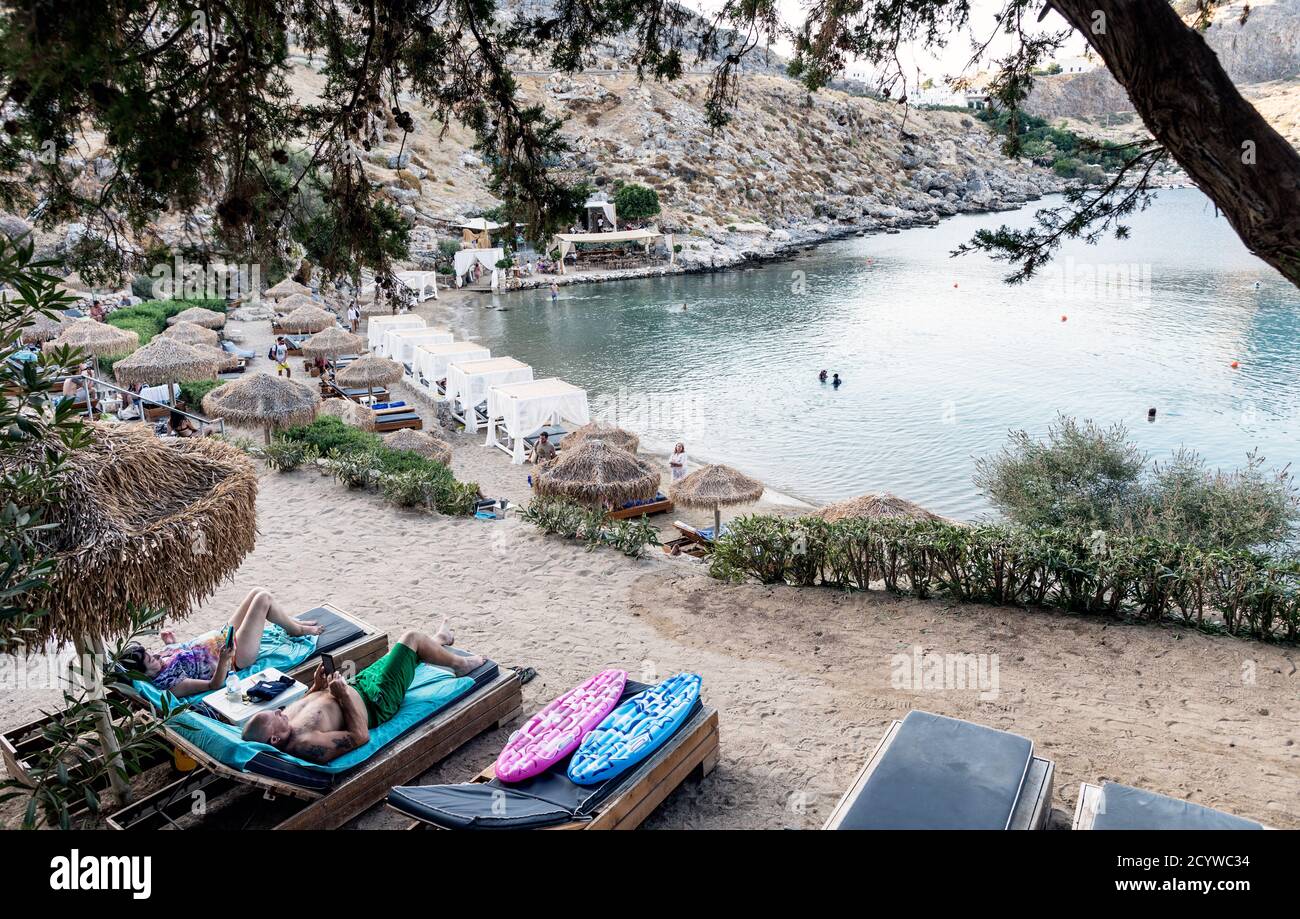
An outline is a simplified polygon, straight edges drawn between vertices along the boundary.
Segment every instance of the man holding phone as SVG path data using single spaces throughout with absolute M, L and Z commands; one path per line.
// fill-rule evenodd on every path
M 325 764 L 369 742 L 369 731 L 397 715 L 420 662 L 450 669 L 461 677 L 483 664 L 483 657 L 460 655 L 450 650 L 454 638 L 445 621 L 434 636 L 414 631 L 403 632 L 388 654 L 361 672 L 352 686 L 334 669 L 332 657 L 318 667 L 307 694 L 283 709 L 258 713 L 244 725 L 243 740 L 264 743 L 308 761 Z

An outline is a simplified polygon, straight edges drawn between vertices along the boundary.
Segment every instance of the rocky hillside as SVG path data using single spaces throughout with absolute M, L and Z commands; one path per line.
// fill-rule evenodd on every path
M 1300 0 L 1240 0 L 1220 7 L 1204 36 L 1234 82 L 1279 132 L 1300 147 Z M 1055 120 L 1064 119 L 1070 128 L 1106 139 L 1129 139 L 1146 133 L 1123 89 L 1103 67 L 1092 71 L 1038 78 L 1026 106 L 1032 113 Z M 1185 1 L 1178 8 L 1188 17 L 1193 11 Z
M 962 212 L 1011 208 L 1061 187 L 1059 179 L 1043 170 L 1001 156 L 998 140 L 978 121 L 952 112 L 905 113 L 897 107 L 829 90 L 810 96 L 788 77 L 749 73 L 732 125 L 714 134 L 702 115 L 709 78 L 692 74 L 672 84 L 641 83 L 625 72 L 589 72 L 575 79 L 558 75 L 522 77 L 523 92 L 567 120 L 567 135 L 573 151 L 563 168 L 570 178 L 612 191 L 617 182 L 639 181 L 658 190 L 663 208 L 658 225 L 681 236 L 683 264 L 696 267 L 721 266 L 800 243 L 856 231 L 903 227 Z M 399 135 L 391 132 L 371 154 L 370 174 L 415 225 L 416 253 L 431 251 L 447 224 L 497 205 L 486 189 L 486 170 L 473 152 L 466 132 L 455 126 L 444 137 L 414 104 L 418 133 L 406 143 L 410 158 L 398 156 Z M 308 92 L 318 76 L 302 72 L 302 90 Z
M 520 69 L 522 92 L 565 119 L 572 151 L 562 168 L 571 181 L 586 181 L 612 193 L 616 183 L 636 181 L 657 189 L 663 209 L 657 223 L 682 246 L 679 263 L 694 268 L 719 267 L 773 254 L 798 245 L 860 231 L 897 229 L 962 212 L 1007 209 L 1061 188 L 1062 182 L 1048 171 L 1002 157 L 997 140 L 981 122 L 961 114 L 910 110 L 830 90 L 810 95 L 788 77 L 759 72 L 747 72 L 734 122 L 715 134 L 704 121 L 709 76 L 693 73 L 672 84 L 642 83 L 625 70 L 590 71 L 575 78 Z M 392 124 L 370 152 L 366 169 L 371 182 L 400 209 L 412 226 L 412 266 L 431 267 L 439 242 L 458 235 L 455 223 L 499 205 L 486 188 L 488 171 L 474 152 L 471 134 L 455 123 L 446 130 L 416 100 L 407 100 L 417 127 L 405 141 Z M 57 255 L 88 231 L 80 224 L 37 235 L 44 254 Z M 308 100 L 322 91 L 323 79 L 307 60 L 298 60 L 292 78 L 298 96 Z M 165 224 L 155 229 L 162 242 L 173 245 L 211 219 L 202 215 L 187 225 Z M 77 164 L 86 183 L 103 182 L 101 151 L 89 149 Z M 9 228 L 23 228 L 22 215 L 0 215 Z

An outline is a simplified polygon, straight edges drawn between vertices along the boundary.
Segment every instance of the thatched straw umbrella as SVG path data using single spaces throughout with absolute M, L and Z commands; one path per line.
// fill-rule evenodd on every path
M 337 322 L 337 318 L 333 313 L 315 306 L 303 306 L 296 309 L 280 320 L 279 326 L 285 331 L 291 333 L 317 333 L 335 326 Z
M 764 487 L 761 483 L 726 465 L 710 464 L 694 471 L 670 486 L 670 496 L 674 502 L 689 507 L 713 508 L 715 518 L 714 539 L 721 537 L 720 508 L 724 506 L 752 503 L 761 497 Z
M 21 341 L 25 344 L 32 344 L 41 343 L 58 337 L 74 320 L 62 315 L 48 316 L 39 313 L 32 323 L 23 329 L 21 335 Z
M 284 315 L 302 307 L 320 308 L 320 304 L 310 296 L 300 293 L 294 293 L 274 302 L 275 311 L 279 315 Z
M 237 448 L 209 439 L 162 441 L 144 427 L 91 424 L 91 442 L 69 453 L 66 468 L 59 475 L 59 500 L 48 507 L 50 525 L 39 534 L 42 552 L 55 563 L 45 587 L 19 599 L 20 604 L 48 611 L 34 619 L 28 641 L 35 647 L 49 641 L 72 641 L 82 657 L 103 655 L 104 640 L 131 631 L 140 609 L 162 609 L 171 617 L 183 617 L 234 571 L 253 547 L 256 534 L 257 470 Z M 91 687 L 105 758 L 120 765 L 121 760 L 101 688 L 96 681 Z M 30 462 L 45 445 L 33 440 L 15 459 L 20 466 Z M 127 785 L 115 772 L 112 777 L 115 796 L 125 802 Z
M 373 386 L 378 385 L 386 386 L 402 379 L 405 371 L 403 365 L 396 361 L 374 355 L 368 355 L 358 359 L 336 375 L 337 382 L 343 386 L 355 387 L 366 386 L 373 402 Z
M 117 355 L 128 353 L 139 346 L 139 337 L 136 332 L 122 329 L 91 319 L 77 319 L 66 324 L 58 337 L 44 345 L 47 351 L 62 346 L 76 348 L 99 357 Z
M 323 400 L 318 415 L 336 417 L 344 423 L 365 431 L 374 431 L 376 425 L 374 412 L 367 407 L 359 404 L 349 399 L 337 398 L 332 398 Z
M 184 322 L 190 322 L 211 329 L 218 329 L 224 327 L 226 320 L 225 313 L 198 307 L 191 307 L 167 319 L 167 325 L 174 325 Z
M 879 519 L 902 518 L 951 522 L 950 519 L 934 513 L 912 502 L 887 493 L 869 493 L 826 506 L 816 511 L 814 515 L 828 522 L 833 522 L 846 519 Z
M 228 352 L 221 348 L 206 344 L 189 345 L 203 355 L 214 361 L 218 373 L 234 370 L 239 366 L 241 360 L 240 356 L 232 352 Z
M 147 385 L 167 381 L 172 406 L 175 406 L 175 382 L 213 378 L 220 363 L 213 357 L 196 348 L 171 339 L 157 336 L 150 343 L 114 365 L 113 371 L 118 381 L 126 385 Z
M 659 474 L 648 465 L 625 450 L 595 438 L 589 438 L 563 452 L 558 459 L 536 477 L 536 489 L 539 494 L 561 496 L 604 507 L 620 507 L 628 502 L 655 497 L 660 483 Z
M 365 338 L 336 327 L 332 327 L 320 332 L 305 340 L 300 349 L 309 357 L 332 358 L 347 354 L 363 354 L 366 350 L 367 342 Z
M 576 429 L 565 437 L 561 445 L 561 449 L 572 449 L 585 439 L 590 438 L 600 439 L 607 443 L 635 454 L 639 447 L 639 436 L 616 426 L 599 421 L 593 421 Z
M 286 298 L 294 294 L 310 296 L 312 290 L 305 285 L 287 278 L 267 289 L 261 296 L 275 300 Z
M 281 429 L 311 422 L 314 418 L 321 401 L 320 393 L 314 388 L 285 378 L 264 373 L 254 373 L 243 379 L 225 384 L 210 391 L 201 402 L 206 413 L 220 417 L 233 424 L 247 426 L 258 425 L 263 427 L 265 442 L 270 444 L 272 428 Z
M 451 445 L 424 432 L 410 429 L 402 429 L 384 435 L 383 440 L 386 446 L 394 450 L 410 451 L 434 460 L 444 465 L 449 465 L 452 457 L 452 449 Z
M 217 346 L 220 340 L 219 334 L 214 330 L 187 321 L 178 323 L 168 328 L 160 334 L 188 345 L 202 345 Z

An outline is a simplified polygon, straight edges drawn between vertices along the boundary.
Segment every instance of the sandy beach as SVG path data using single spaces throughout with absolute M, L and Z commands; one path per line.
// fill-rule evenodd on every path
M 600 668 L 616 666 L 645 681 L 686 669 L 703 674 L 705 698 L 721 713 L 721 761 L 711 777 L 679 789 L 645 824 L 648 828 L 815 828 L 822 823 L 891 720 L 915 708 L 963 718 L 1026 735 L 1057 767 L 1051 827 L 1067 828 L 1081 782 L 1118 781 L 1210 805 L 1278 827 L 1300 827 L 1300 717 L 1296 650 L 1165 627 L 1123 624 L 1038 611 L 898 599 L 885 594 L 725 584 L 709 578 L 701 562 L 652 551 L 641 561 L 545 536 L 519 518 L 483 522 L 398 510 L 373 493 L 349 491 L 312 468 L 282 475 L 262 469 L 256 546 L 234 577 L 177 629 L 193 634 L 223 621 L 252 586 L 267 587 L 295 612 L 327 601 L 396 633 L 407 627 L 432 631 L 445 614 L 453 618 L 458 644 L 509 666 L 535 668 L 538 676 L 523 689 L 528 713 Z M 996 689 L 935 689 L 899 684 L 899 663 L 920 654 L 979 654 L 996 665 Z M 483 448 L 481 436 L 452 435 L 456 476 L 479 482 L 485 494 L 526 501 L 528 467 L 511 466 L 504 452 Z M 482 735 L 421 777 L 420 783 L 465 781 L 493 760 L 510 731 L 507 727 Z M 21 724 L 59 702 L 57 690 L 5 689 L 0 697 L 5 727 Z M 477 308 L 462 295 L 420 310 L 435 321 L 454 323 L 455 309 Z M 394 827 L 402 820 L 378 805 L 352 822 L 358 828 Z M 246 345 L 265 352 L 266 322 L 240 325 Z M 768 510 L 792 507 L 781 499 L 756 506 Z M 705 524 L 707 515 L 673 515 Z M 11 803 L 2 814 L 11 823 L 17 812 Z

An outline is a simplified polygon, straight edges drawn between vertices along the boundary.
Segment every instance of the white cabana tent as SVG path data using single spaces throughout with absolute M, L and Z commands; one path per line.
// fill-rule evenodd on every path
M 560 250 L 560 270 L 564 273 L 565 260 L 570 254 L 574 254 L 576 260 L 577 246 L 581 244 L 600 244 L 604 245 L 621 243 L 642 244 L 648 254 L 651 246 L 660 240 L 664 241 L 668 249 L 670 266 L 675 262 L 672 234 L 663 234 L 656 228 L 611 232 L 587 233 L 562 233 L 556 235 L 551 248 Z
M 384 333 L 390 330 L 399 329 L 421 328 L 426 326 L 425 320 L 421 317 L 409 314 L 393 316 L 373 316 L 368 319 L 367 330 L 367 343 L 370 350 L 375 351 L 382 342 Z
M 436 389 L 438 381 L 447 377 L 449 364 L 453 361 L 467 361 L 486 360 L 491 357 L 490 350 L 477 342 L 455 342 L 450 344 L 434 345 L 416 345 L 413 363 L 418 375 L 431 387 Z
M 502 225 L 498 223 L 480 217 L 478 218 L 471 218 L 458 225 L 463 229 L 468 229 L 476 233 L 485 232 L 492 232 L 501 229 Z
M 491 387 L 488 393 L 488 421 L 486 445 L 498 447 L 511 455 L 513 464 L 522 464 L 526 458 L 526 439 L 550 425 L 566 422 L 578 427 L 590 421 L 587 392 L 558 378 L 548 378 L 530 382 Z M 497 435 L 499 426 L 504 429 L 505 441 L 499 441 Z
M 453 416 L 462 421 L 470 433 L 478 429 L 478 417 L 475 407 L 486 401 L 489 388 L 533 380 L 533 370 L 530 366 L 511 357 L 499 357 L 486 360 L 471 361 L 457 360 L 448 366 L 446 391 L 447 397 L 453 401 Z
M 602 197 L 593 196 L 586 201 L 585 208 L 587 215 L 588 228 L 590 228 L 596 216 L 593 211 L 598 212 L 608 224 L 611 231 L 617 231 L 617 218 L 615 205 Z
M 476 263 L 492 273 L 492 288 L 497 288 L 499 284 L 499 272 L 496 267 L 497 262 L 505 258 L 504 248 L 497 247 L 486 249 L 462 249 L 456 252 L 453 257 L 456 282 L 457 287 L 464 286 Z
M 433 345 L 450 344 L 455 341 L 453 334 L 445 328 L 426 327 L 406 329 L 391 329 L 385 332 L 377 349 L 377 353 L 408 365 L 413 365 L 415 350 L 418 345 Z
M 412 271 L 396 272 L 396 279 L 412 292 L 416 301 L 421 302 L 428 299 L 439 299 L 437 288 L 437 273 L 432 271 Z

